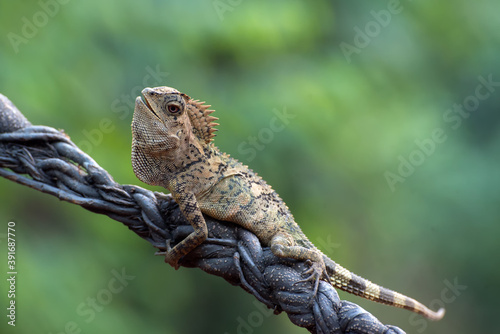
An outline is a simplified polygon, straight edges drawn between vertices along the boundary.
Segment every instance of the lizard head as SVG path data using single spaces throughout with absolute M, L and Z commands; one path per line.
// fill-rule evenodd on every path
M 161 180 L 165 178 L 169 172 L 174 172 L 194 159 L 199 158 L 194 156 L 202 154 L 204 147 L 211 141 L 215 130 L 213 126 L 217 124 L 211 122 L 217 118 L 210 116 L 213 111 L 207 109 L 209 107 L 170 87 L 158 87 L 154 88 L 146 88 L 141 92 L 142 96 L 137 97 L 134 112 L 132 124 L 132 163 L 135 175 L 143 182 L 154 185 L 163 185 Z
M 171 135 L 179 135 L 178 131 L 186 127 L 186 108 L 187 102 L 191 99 L 185 94 L 181 93 L 175 89 L 170 87 L 157 87 L 155 88 L 146 88 L 141 91 L 142 96 L 137 97 L 136 100 L 132 128 L 134 139 L 140 143 L 144 140 L 144 144 L 151 150 L 152 141 L 161 141 L 161 137 L 165 137 Z M 172 148 L 159 145 L 155 148 L 164 150 Z M 166 137 L 163 141 L 167 141 Z

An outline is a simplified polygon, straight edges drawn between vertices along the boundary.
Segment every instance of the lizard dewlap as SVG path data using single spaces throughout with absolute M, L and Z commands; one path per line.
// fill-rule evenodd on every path
M 245 165 L 218 150 L 213 141 L 216 123 L 209 106 L 170 87 L 144 88 L 141 97 L 137 97 L 132 124 L 132 164 L 135 175 L 143 182 L 167 188 L 194 229 L 192 233 L 172 248 L 168 241 L 165 247 L 165 261 L 177 269 L 180 259 L 206 240 L 208 233 L 203 213 L 219 220 L 235 223 L 254 233 L 264 246 L 269 246 L 275 256 L 305 261 L 309 260 L 312 266 L 305 272 L 306 280 L 313 282 L 316 292 L 320 278 L 340 289 L 377 302 L 407 309 L 434 320 L 440 320 L 444 315 L 444 309 L 435 312 L 413 299 L 375 284 L 351 272 L 335 263 L 314 246 L 303 233 L 284 202 L 274 190 L 260 177 Z

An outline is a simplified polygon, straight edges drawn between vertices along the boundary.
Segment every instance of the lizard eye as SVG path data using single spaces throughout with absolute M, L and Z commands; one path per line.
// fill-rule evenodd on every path
M 179 105 L 171 103 L 167 107 L 168 111 L 173 114 L 177 114 L 180 113 L 181 109 Z

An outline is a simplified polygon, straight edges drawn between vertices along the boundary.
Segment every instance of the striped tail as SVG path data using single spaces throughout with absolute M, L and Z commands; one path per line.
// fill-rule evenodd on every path
M 413 299 L 396 292 L 377 285 L 351 272 L 337 264 L 324 255 L 324 260 L 326 265 L 327 271 L 333 286 L 342 290 L 367 299 L 384 304 L 406 309 L 419 314 L 432 320 L 440 320 L 445 315 L 445 309 L 441 308 L 436 312 L 431 310 L 419 302 Z

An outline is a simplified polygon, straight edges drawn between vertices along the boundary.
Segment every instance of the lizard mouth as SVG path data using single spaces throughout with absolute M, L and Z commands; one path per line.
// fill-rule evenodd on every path
M 136 104 L 142 104 L 142 106 L 149 110 L 152 113 L 158 118 L 160 118 L 151 105 L 148 100 L 147 96 L 144 94 L 143 93 L 141 98 L 141 96 L 138 96 L 136 100 Z

